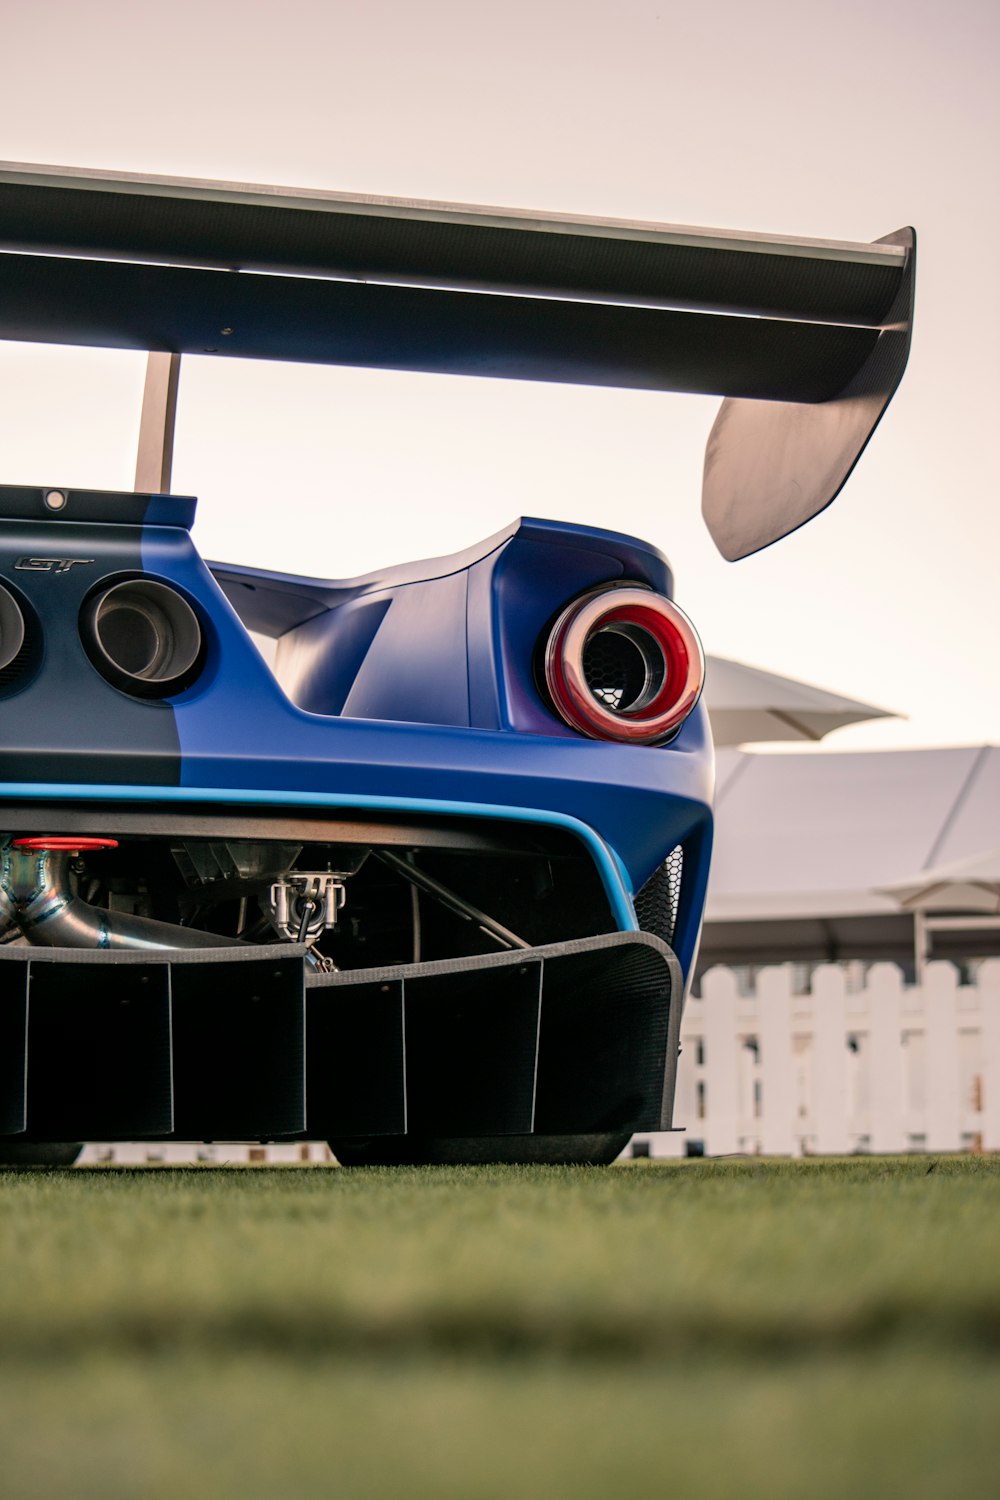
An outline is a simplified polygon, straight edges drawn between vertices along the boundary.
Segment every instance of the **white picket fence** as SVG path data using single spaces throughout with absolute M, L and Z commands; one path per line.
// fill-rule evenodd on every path
M 330 1164 L 334 1160 L 326 1142 L 305 1142 L 258 1144 L 221 1142 L 216 1143 L 152 1142 L 118 1143 L 93 1143 L 86 1146 L 79 1160 L 82 1165 L 122 1165 L 127 1166 L 204 1164 L 209 1165 L 245 1165 L 264 1164 L 273 1165 Z
M 674 1119 L 685 1131 L 638 1138 L 639 1151 L 658 1156 L 751 1154 L 790 1155 L 980 1150 L 1000 1152 L 1000 958 L 983 963 L 971 984 L 963 984 L 951 963 L 930 963 L 920 987 L 905 986 L 895 965 L 876 965 L 859 977 L 842 965 L 816 968 L 806 993 L 798 993 L 793 965 L 761 970 L 751 990 L 736 971 L 718 967 L 704 975 L 701 998 L 689 997 L 682 1025 L 682 1045 Z
M 701 996 L 687 999 L 674 1119 L 684 1130 L 636 1137 L 632 1150 L 656 1157 L 739 1154 L 790 1155 L 980 1150 L 1000 1152 L 1000 958 L 982 964 L 972 984 L 962 984 L 950 963 L 929 964 L 921 987 L 905 986 L 895 965 L 876 965 L 863 974 L 850 966 L 829 965 L 813 970 L 806 992 L 793 965 L 761 970 L 751 988 L 744 973 L 717 967 L 704 976 Z M 92 1162 L 323 1162 L 331 1159 L 323 1143 L 258 1146 L 220 1144 L 201 1147 L 173 1144 L 89 1145 L 82 1160 Z

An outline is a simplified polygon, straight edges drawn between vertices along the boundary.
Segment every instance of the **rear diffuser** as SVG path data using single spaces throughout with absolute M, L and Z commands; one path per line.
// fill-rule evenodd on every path
M 0 1020 L 0 1138 L 28 1140 L 263 1140 L 371 1136 L 466 1137 L 669 1129 L 673 1104 L 683 983 L 673 951 L 649 933 L 625 932 L 485 956 L 328 974 L 312 972 L 302 947 L 287 945 L 163 953 L 0 948 L 3 979 Z

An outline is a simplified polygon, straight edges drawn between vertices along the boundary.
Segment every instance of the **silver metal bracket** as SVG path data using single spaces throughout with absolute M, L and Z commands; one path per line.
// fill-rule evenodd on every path
M 277 932 L 289 941 L 313 944 L 325 930 L 334 928 L 346 899 L 345 874 L 341 872 L 316 872 L 294 871 L 271 883 L 268 899 L 268 915 Z

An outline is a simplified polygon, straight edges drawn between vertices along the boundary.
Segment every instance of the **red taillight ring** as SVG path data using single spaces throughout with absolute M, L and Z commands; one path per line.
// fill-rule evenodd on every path
M 550 634 L 545 653 L 545 680 L 557 710 L 570 726 L 589 736 L 645 744 L 661 742 L 680 726 L 697 703 L 704 681 L 704 656 L 697 633 L 685 614 L 669 600 L 643 587 L 623 587 L 604 590 L 575 601 L 559 616 Z M 585 671 L 585 652 L 603 632 L 625 636 L 638 643 L 646 662 L 656 667 L 656 673 L 647 668 L 643 686 L 632 707 L 615 709 L 602 702 L 588 683 Z

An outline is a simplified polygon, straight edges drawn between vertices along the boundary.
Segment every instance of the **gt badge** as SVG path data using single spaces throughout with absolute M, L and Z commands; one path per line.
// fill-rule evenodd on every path
M 66 573 L 75 565 L 91 564 L 96 560 L 92 558 L 53 558 L 24 556 L 18 559 L 13 567 L 18 570 L 43 571 L 53 573 Z

